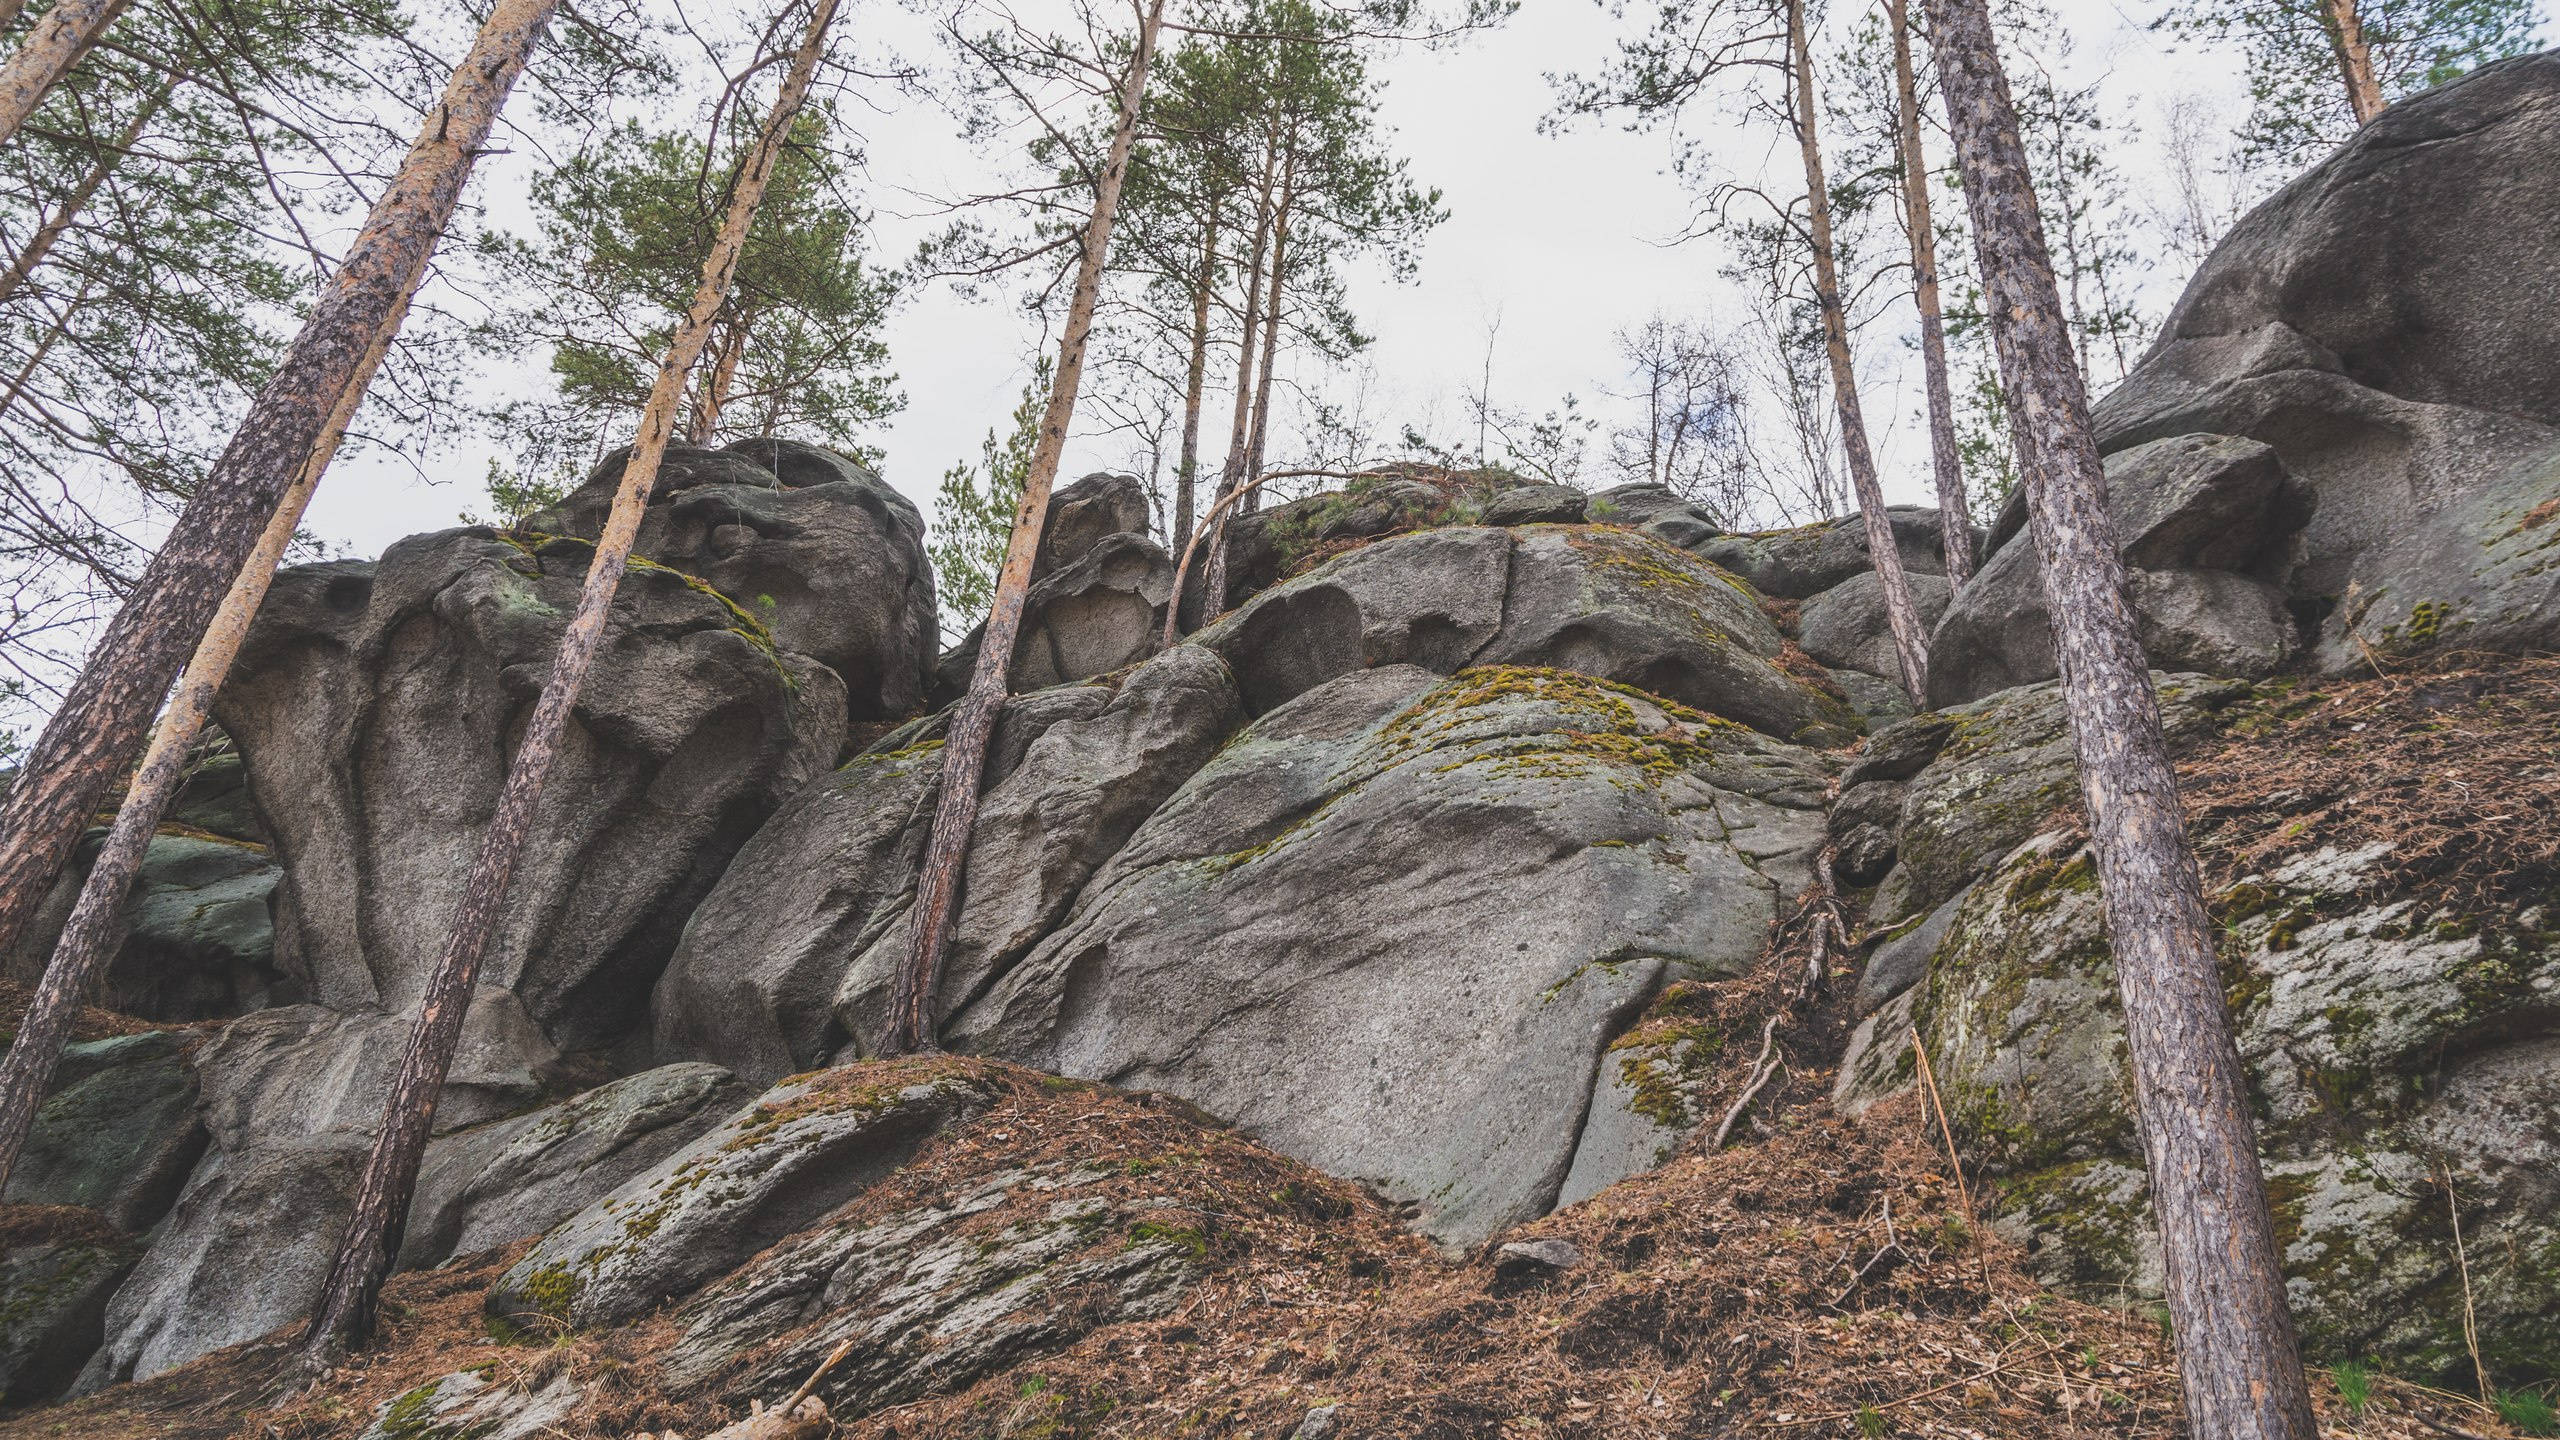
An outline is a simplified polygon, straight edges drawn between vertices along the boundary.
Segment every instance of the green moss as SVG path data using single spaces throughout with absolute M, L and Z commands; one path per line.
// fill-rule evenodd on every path
M 536 1269 L 517 1289 L 522 1298 L 535 1312 L 565 1320 L 586 1283 L 566 1263 L 556 1262 Z
M 1382 733 L 1387 755 L 1396 760 L 1458 739 L 1472 711 L 1509 701 L 1526 700 L 1550 705 L 1562 712 L 1555 724 L 1539 734 L 1489 737 L 1440 767 L 1441 774 L 1482 763 L 1500 775 L 1567 778 L 1604 771 L 1656 786 L 1718 754 L 1706 737 L 1747 734 L 1743 727 L 1627 686 L 1549 667 L 1477 667 L 1459 672 L 1392 720 Z M 1653 725 L 1641 714 L 1638 701 L 1665 717 L 1669 724 Z
M 1207 1236 L 1199 1229 L 1150 1220 L 1134 1225 L 1129 1232 L 1131 1247 L 1155 1243 L 1168 1244 L 1187 1252 L 1194 1261 L 1204 1260 L 1208 1252 Z
M 2093 857 L 2084 847 L 2066 861 L 2047 855 L 2035 856 L 2016 868 L 2005 895 L 2006 906 L 2021 914 L 2035 914 L 2050 910 L 2068 893 L 2094 893 L 2097 887 Z
M 626 557 L 624 574 L 637 572 L 668 577 L 683 587 L 713 600 L 733 619 L 726 631 L 746 640 L 766 659 L 787 689 L 797 692 L 798 682 L 782 662 L 779 650 L 770 628 L 747 606 L 700 578 L 637 554 Z M 584 550 L 591 564 L 595 544 L 578 537 L 557 535 L 544 532 L 502 529 L 492 532 L 497 539 L 512 546 L 534 563 L 536 575 L 542 574 L 543 552 Z M 758 597 L 769 610 L 774 605 L 770 595 Z

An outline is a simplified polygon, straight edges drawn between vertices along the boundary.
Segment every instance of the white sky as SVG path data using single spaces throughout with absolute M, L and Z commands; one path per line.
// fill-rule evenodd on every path
M 1418 182 L 1441 187 L 1451 217 L 1427 239 L 1417 283 L 1397 286 L 1355 271 L 1354 305 L 1374 336 L 1372 408 L 1396 423 L 1412 418 L 1454 434 L 1497 318 L 1491 390 L 1497 404 L 1541 412 L 1570 390 L 1607 418 L 1606 388 L 1621 381 L 1611 335 L 1658 309 L 1686 311 L 1722 305 L 1715 241 L 1668 245 L 1688 215 L 1663 136 L 1586 126 L 1558 139 L 1536 132 L 1552 101 L 1547 72 L 1596 68 L 1621 29 L 1594 0 L 1527 0 L 1508 26 L 1452 50 L 1403 52 L 1378 61 L 1386 116 Z M 1011 304 L 966 302 L 940 286 L 910 295 L 889 327 L 892 359 L 910 404 L 881 437 L 887 477 L 927 509 L 938 477 L 955 462 L 974 459 L 986 429 L 1003 421 L 1022 385 L 1032 333 Z M 2228 56 L 2171 52 L 2141 25 L 2160 0 L 2057 0 L 2084 75 L 2108 74 L 2111 118 L 2135 127 L 2120 162 L 2137 191 L 2155 183 L 2159 99 L 2178 90 L 2213 93 L 2240 113 L 2239 74 Z M 312 508 L 310 524 L 336 550 L 368 556 L 402 535 L 452 525 L 459 509 L 478 506 L 489 443 L 471 440 L 424 457 L 356 456 L 333 475 Z M 951 193 L 994 180 L 989 162 L 956 142 L 946 113 L 909 99 L 864 122 L 883 258 L 898 260 L 927 229 L 912 193 Z M 1921 499 L 1926 490 L 1899 343 L 1883 334 L 1867 343 L 1869 403 L 1893 498 Z M 907 36 L 912 55 L 927 54 L 912 17 L 880 0 L 868 0 L 839 23 L 865 36 Z M 529 158 L 498 161 L 481 180 L 482 197 L 500 221 L 516 210 Z M 1764 163 L 1770 137 L 1739 133 L 1703 112 L 1687 121 L 1700 134 L 1723 125 L 1728 162 L 1747 171 Z M 1070 447 L 1066 475 L 1127 463 L 1121 441 L 1084 439 Z M 2153 316 L 2166 308 L 2183 276 L 2153 273 L 2146 298 Z M 538 384 L 534 374 L 497 375 L 492 385 Z

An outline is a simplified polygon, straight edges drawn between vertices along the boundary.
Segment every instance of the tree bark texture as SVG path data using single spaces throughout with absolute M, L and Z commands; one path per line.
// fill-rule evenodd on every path
M 1277 173 L 1278 151 L 1276 136 L 1266 143 L 1265 165 L 1257 195 L 1255 232 L 1248 259 L 1247 289 L 1240 317 L 1241 328 L 1236 387 L 1229 446 L 1215 495 L 1222 500 L 1244 482 L 1244 466 L 1249 444 L 1250 407 L 1254 385 L 1256 340 L 1259 332 L 1261 286 L 1274 220 L 1274 186 Z M 1222 517 L 1211 533 L 1199 617 L 1204 626 L 1224 610 L 1227 573 Z
M 1985 0 L 1926 0 L 1942 87 L 1963 179 L 2048 603 L 2118 978 L 2191 1434 L 2225 1440 L 2315 1440 L 2316 1430 L 2291 1318 L 2241 1069 L 2173 774 L 2108 515 L 2103 472 Z
M 305 1367 L 316 1371 L 371 1335 L 379 1287 L 401 1242 L 410 1199 L 444 1080 L 460 1036 L 482 960 L 551 767 L 600 644 L 687 386 L 731 288 L 747 235 L 791 126 L 815 75 L 839 0 L 819 0 L 754 149 L 743 164 L 687 313 L 669 343 L 582 589 L 522 738 L 414 1021 L 333 1266 L 305 1341 Z
M 1973 550 L 1968 499 L 1956 434 L 1947 361 L 1934 227 L 1909 22 L 1909 0 L 1888 0 L 1888 17 L 1894 48 L 1906 222 L 1913 266 L 1915 302 L 1918 311 L 1933 474 L 1940 512 L 1944 554 L 1950 591 L 1961 591 L 1973 573 Z
M 1272 396 L 1284 310 L 1286 264 L 1291 214 L 1295 201 L 1296 154 L 1293 146 L 1275 214 L 1270 274 L 1266 291 L 1261 353 L 1250 439 L 1243 473 L 1248 481 L 1261 473 L 1264 466 Z M 1249 513 L 1258 508 L 1260 492 L 1256 489 L 1245 491 L 1236 509 Z
M 1863 419 L 1837 265 L 1827 182 L 1819 145 L 1812 65 L 1802 0 L 1789 0 L 1787 7 L 1793 108 L 1808 191 L 1808 217 L 1816 286 L 1844 451 L 1907 691 L 1915 708 L 1926 708 L 1927 637 L 1920 624 L 1892 528 Z
M 12 139 L 43 102 L 55 85 L 90 52 L 103 34 L 127 6 L 130 0 L 60 0 L 35 23 L 23 44 L 0 71 L 0 145 Z
M 2358 126 L 2369 124 L 2387 108 L 2377 80 L 2355 0 L 2322 0 L 2325 25 Z
M 1210 330 L 1210 311 L 1216 266 L 1218 229 L 1214 205 L 1204 221 L 1201 263 L 1194 281 L 1192 327 L 1185 386 L 1184 419 L 1178 472 L 1172 545 L 1176 554 L 1188 549 L 1195 517 L 1200 431 Z M 1179 610 L 1180 599 L 1178 592 L 1169 608 Z
M 981 796 L 986 749 L 1009 693 L 1009 675 L 1050 497 L 1074 413 L 1089 338 L 1166 0 L 1144 0 L 1136 44 L 1117 99 L 1117 121 L 1086 228 L 1054 379 L 969 688 L 957 707 L 946 739 L 938 802 L 910 916 L 910 945 L 892 983 L 884 1052 L 893 1055 L 934 1049 L 938 1039 L 938 992 L 961 895 L 961 880 Z
M 405 311 L 405 301 L 339 399 L 312 454 L 287 491 L 200 642 L 163 715 L 0 1066 L 0 1189 L 4 1189 L 34 1123 L 85 995 L 112 958 L 121 939 L 122 907 L 168 805 L 183 784 L 188 756 L 210 717 L 213 702 L 246 637 L 320 478 L 325 474 Z
M 555 0 L 499 0 L 395 177 L 373 210 L 273 376 L 107 627 L 34 747 L 0 810 L 0 952 L 11 948 L 124 764 L 139 747 L 170 685 L 259 540 L 292 478 L 302 470 L 347 384 L 396 324 L 445 227 L 499 109 L 553 11 Z

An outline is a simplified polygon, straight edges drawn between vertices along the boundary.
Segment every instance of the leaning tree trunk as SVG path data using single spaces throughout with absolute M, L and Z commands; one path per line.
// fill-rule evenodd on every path
M 126 157 L 174 93 L 178 81 L 169 80 L 140 107 L 117 139 L 93 160 L 90 170 L 19 250 L 6 271 L 0 273 L 0 304 L 12 298 L 23 286 Z
M 291 478 L 300 473 L 351 379 L 395 329 L 404 297 L 414 290 L 510 88 L 553 11 L 555 0 L 499 0 L 415 143 L 267 385 L 119 609 L 32 750 L 0 809 L 0 953 L 16 947 L 28 919 L 123 766 L 139 747 L 170 685 L 264 532 Z
M 2207 914 L 2105 500 L 2104 475 L 1985 0 L 1926 0 L 1941 84 L 1966 192 L 2047 600 L 2119 982 L 2139 1118 L 2160 1232 L 2189 1433 L 2224 1440 L 2315 1440 L 2317 1433 L 2286 1298 L 2280 1258 Z
M 1248 481 L 1260 475 L 1264 467 L 1277 356 L 1284 312 L 1285 278 L 1291 211 L 1295 202 L 1294 185 L 1295 156 L 1293 152 L 1275 216 L 1271 269 L 1265 304 L 1261 353 L 1252 426 L 1244 473 Z M 1249 514 L 1259 506 L 1259 488 L 1245 494 L 1236 508 Z
M 43 102 L 54 86 L 88 54 L 111 24 L 127 6 L 130 0 L 60 0 L 34 25 L 23 45 L 0 70 L 0 146 L 12 139 Z
M 1909 0 L 1889 0 L 1887 8 L 1894 50 L 1906 221 L 1913 268 L 1915 301 L 1918 310 L 1933 471 L 1940 512 L 1943 547 L 1950 591 L 1961 591 L 1973 574 L 1973 547 L 1969 507 L 1954 421 L 1939 285 L 1938 262 L 1909 25 Z
M 1189 545 L 1195 514 L 1200 431 L 1203 403 L 1218 230 L 1213 202 L 1204 222 L 1202 256 L 1194 285 L 1192 325 L 1184 399 L 1184 419 L 1178 473 L 1172 548 L 1178 555 Z M 1181 598 L 1177 593 L 1169 608 L 1179 611 Z
M 938 994 L 960 896 L 962 874 L 979 806 L 986 749 L 1009 692 L 1009 672 L 1053 486 L 1074 412 L 1089 336 L 1166 0 L 1146 0 L 1134 51 L 1117 98 L 1118 119 L 1081 244 L 1081 255 L 1054 379 L 969 688 L 954 714 L 945 743 L 940 794 L 910 916 L 910 946 L 893 980 L 883 1052 L 892 1055 L 934 1049 L 938 1033 Z
M 2369 45 L 2363 31 L 2356 0 L 2321 0 L 2327 32 L 2353 112 L 2359 126 L 2371 123 L 2386 107 L 2372 62 Z
M 729 292 L 750 229 L 789 130 L 814 77 L 838 0 L 819 0 L 755 148 L 747 156 L 686 316 L 670 340 L 576 606 L 562 634 L 549 676 L 529 719 L 394 1076 L 382 1120 L 305 1344 L 305 1369 L 315 1375 L 371 1334 L 379 1288 L 397 1251 L 439 1096 L 461 1032 L 483 955 L 501 917 L 499 910 L 582 685 L 598 650 L 692 371 Z
M 388 346 L 392 330 L 386 329 L 342 393 L 308 461 L 292 483 L 205 633 L 171 698 L 4 1058 L 0 1056 L 0 1189 L 4 1189 L 50 1084 L 83 999 L 122 941 L 121 910 L 167 807 L 184 781 L 186 762 L 322 475 L 326 472 Z
M 1273 192 L 1278 152 L 1276 134 L 1266 142 L 1265 168 L 1257 195 L 1254 241 L 1249 252 L 1247 290 L 1240 317 L 1239 359 L 1229 447 L 1213 501 L 1222 501 L 1246 480 L 1243 471 L 1249 443 L 1250 405 L 1253 391 L 1262 279 L 1273 220 Z M 1224 609 L 1228 583 L 1223 511 L 1209 537 L 1209 554 L 1205 563 L 1199 619 L 1205 626 Z
M 1926 708 L 1926 641 L 1892 529 L 1864 422 L 1851 353 L 1849 333 L 1838 275 L 1826 178 L 1819 146 L 1812 65 L 1801 0 L 1788 0 L 1787 13 L 1791 59 L 1792 103 L 1806 179 L 1815 280 L 1843 445 L 1908 696 L 1915 708 Z

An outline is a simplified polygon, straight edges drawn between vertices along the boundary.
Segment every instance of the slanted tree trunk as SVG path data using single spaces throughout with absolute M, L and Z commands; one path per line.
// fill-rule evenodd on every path
M 301 520 L 313 490 L 326 472 L 407 307 L 405 300 L 340 397 L 309 459 L 286 493 L 196 649 L 167 707 L 7 1051 L 0 1059 L 0 1189 L 5 1189 L 54 1074 L 83 999 L 122 941 L 121 910 L 165 811 L 183 783 L 187 760 Z
M 1275 214 L 1271 266 L 1262 325 L 1262 345 L 1252 427 L 1244 472 L 1247 482 L 1260 475 L 1263 469 L 1276 364 L 1283 319 L 1287 251 L 1295 192 L 1296 153 L 1293 145 Z M 1235 508 L 1248 514 L 1259 507 L 1260 490 L 1246 493 Z
M 529 51 L 550 20 L 556 0 L 499 0 L 396 176 L 377 204 L 269 382 L 115 615 L 35 745 L 0 810 L 0 953 L 16 946 L 31 915 L 119 772 L 140 745 L 173 680 L 259 540 L 290 481 L 302 469 L 352 378 L 391 331 L 448 221 L 470 169 Z
M 55 206 L 54 213 L 43 222 L 0 275 L 0 303 L 4 303 L 19 291 L 118 167 L 170 99 L 178 82 L 166 82 L 141 106 L 115 141 L 96 157 L 78 185 Z
M 1082 240 L 1080 260 L 1052 385 L 969 688 L 956 710 L 946 739 L 938 802 L 910 916 L 910 944 L 893 979 L 883 1053 L 894 1055 L 936 1048 L 939 990 L 981 791 L 987 746 L 1009 693 L 1009 673 L 1051 492 L 1073 417 L 1089 337 L 1166 0 L 1145 0 L 1135 47 L 1117 97 L 1118 117 Z
M 2325 26 L 2358 126 L 2368 124 L 2385 110 L 2387 104 L 2380 90 L 2355 0 L 2321 0 Z
M 1828 191 L 1816 124 L 1818 114 L 1802 0 L 1788 0 L 1791 100 L 1808 190 L 1808 217 L 1816 286 L 1843 447 L 1908 695 L 1916 708 L 1926 708 L 1927 638 L 1917 614 L 1892 528 L 1867 434 L 1850 349 L 1850 338 L 1838 275 Z
M 1253 396 L 1257 337 L 1259 333 L 1261 286 L 1274 217 L 1273 199 L 1279 153 L 1276 132 L 1266 143 L 1265 167 L 1257 194 L 1254 238 L 1249 253 L 1246 296 L 1240 314 L 1241 333 L 1230 441 L 1215 499 L 1223 500 L 1245 481 L 1244 471 L 1250 439 L 1250 409 Z M 1209 538 L 1209 554 L 1204 567 L 1200 622 L 1206 625 L 1224 610 L 1228 581 L 1224 537 L 1225 513 L 1222 509 Z
M 686 443 L 697 446 L 708 445 L 728 402 L 742 356 L 749 324 L 745 315 L 734 315 L 723 328 L 721 342 L 714 352 L 709 374 L 700 387 L 686 431 Z
M 1200 434 L 1217 251 L 1218 228 L 1214 200 L 1204 218 L 1202 255 L 1194 283 L 1192 325 L 1184 401 L 1184 420 L 1178 469 L 1172 551 L 1178 555 L 1188 548 L 1194 523 Z M 1180 595 L 1175 595 L 1170 608 L 1180 610 Z
M 1944 554 L 1950 591 L 1961 591 L 1974 571 L 1968 500 L 1955 428 L 1939 287 L 1938 262 L 1909 24 L 1909 0 L 1888 0 L 1887 13 L 1893 41 L 1899 115 L 1898 126 L 1907 229 L 1913 265 L 1915 302 L 1918 310 L 1933 473 L 1940 512 Z
M 130 0 L 59 0 L 34 25 L 19 50 L 0 70 L 0 145 L 12 139 L 63 76 L 78 64 L 126 7 Z
M 745 242 L 788 132 L 814 78 L 838 0 L 819 0 L 754 150 L 745 158 L 686 316 L 671 338 L 576 606 L 562 634 L 549 676 L 527 724 L 394 1076 L 380 1126 L 305 1344 L 305 1372 L 317 1374 L 371 1335 L 379 1287 L 401 1242 L 415 1180 L 487 944 L 498 926 L 505 893 L 584 680 L 597 653 L 690 377 L 730 291 Z
M 2189 1433 L 2221 1440 L 2315 1440 L 2317 1433 L 2286 1299 L 2280 1258 L 2210 930 L 2147 666 L 2125 591 L 2094 433 L 1985 0 L 1925 0 L 1941 83 L 1967 197 L 2049 611 L 2119 982 L 2140 1124 L 2160 1232 Z

